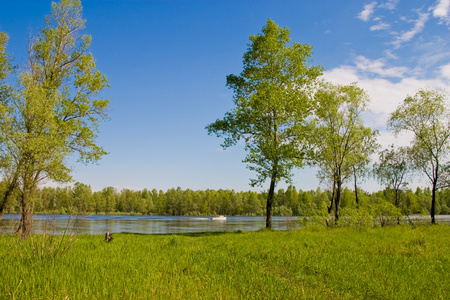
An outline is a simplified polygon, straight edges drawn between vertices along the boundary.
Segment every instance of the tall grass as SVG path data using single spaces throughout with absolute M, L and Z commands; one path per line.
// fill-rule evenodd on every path
M 450 226 L 437 226 L 402 226 L 361 230 L 353 228 L 308 228 L 286 232 L 267 231 L 240 233 L 177 235 L 149 235 L 115 234 L 112 243 L 104 243 L 104 236 L 79 235 L 76 242 L 65 256 L 50 256 L 44 259 L 34 260 L 22 256 L 14 250 L 15 236 L 0 235 L 0 299 L 241 299 L 245 298 L 254 299 L 450 299 Z

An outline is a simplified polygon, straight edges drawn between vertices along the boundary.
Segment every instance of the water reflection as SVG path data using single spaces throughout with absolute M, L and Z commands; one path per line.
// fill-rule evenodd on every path
M 78 234 L 103 234 L 107 231 L 117 233 L 121 232 L 126 233 L 155 234 L 186 233 L 213 232 L 255 231 L 265 227 L 265 217 L 227 217 L 227 221 L 219 220 L 211 220 L 207 217 L 165 216 L 107 216 L 103 215 L 81 216 L 57 215 L 34 215 L 32 232 L 38 234 L 46 232 L 54 232 L 58 234 L 70 231 L 74 231 Z M 273 228 L 276 230 L 286 230 L 299 228 L 300 224 L 297 217 L 273 217 Z M 2 222 L 0 228 L 2 233 L 13 233 L 17 227 L 20 216 L 19 214 L 6 214 Z

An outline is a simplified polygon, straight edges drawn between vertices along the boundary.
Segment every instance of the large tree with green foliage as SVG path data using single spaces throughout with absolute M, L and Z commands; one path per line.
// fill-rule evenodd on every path
M 335 219 L 339 219 L 339 211 L 341 200 L 342 185 L 348 179 L 355 175 L 355 170 L 360 169 L 370 162 L 370 155 L 376 150 L 377 146 L 375 139 L 377 132 L 363 125 L 361 113 L 366 109 L 369 99 L 366 93 L 354 84 L 345 86 L 323 82 L 317 90 L 315 94 L 315 127 L 312 132 L 311 139 L 314 143 L 315 153 L 313 159 L 313 163 L 320 168 L 319 177 L 322 180 L 330 181 L 332 185 L 332 193 L 330 205 L 327 210 L 330 214 L 334 205 Z
M 1 127 L 2 157 L 9 162 L 4 170 L 8 178 L 12 178 L 12 183 L 19 188 L 22 208 L 22 218 L 18 230 L 25 238 L 31 231 L 31 215 L 30 204 L 38 184 L 47 179 L 64 183 L 71 179 L 67 158 L 77 153 L 80 161 L 85 163 L 98 160 L 106 153 L 95 141 L 99 123 L 106 118 L 109 101 L 99 98 L 97 93 L 107 86 L 106 77 L 96 69 L 93 56 L 88 52 L 91 41 L 91 37 L 82 33 L 85 22 L 81 15 L 82 8 L 79 0 L 63 0 L 58 3 L 52 3 L 52 11 L 45 21 L 45 26 L 31 42 L 28 47 L 28 64 L 18 78 L 18 87 L 13 94 L 1 103 Z
M 410 159 L 416 168 L 424 173 L 431 184 L 432 198 L 430 214 L 432 223 L 435 224 L 436 191 L 441 188 L 449 186 L 449 174 L 448 157 L 450 150 L 450 110 L 448 104 L 448 95 L 442 91 L 427 89 L 421 89 L 413 96 L 408 96 L 403 102 L 391 115 L 388 121 L 388 127 L 392 129 L 396 135 L 405 131 L 413 134 L 413 138 L 410 149 Z
M 270 19 L 262 30 L 262 34 L 251 35 L 248 50 L 243 57 L 243 70 L 239 76 L 233 75 L 227 75 L 227 86 L 234 91 L 234 99 L 235 108 L 231 111 L 226 113 L 224 118 L 211 124 L 206 127 L 209 134 L 215 134 L 219 137 L 226 137 L 222 146 L 226 148 L 236 144 L 240 140 L 245 140 L 245 148 L 248 153 L 243 162 L 248 164 L 248 168 L 258 173 L 258 178 L 250 181 L 252 185 L 261 185 L 270 178 L 270 185 L 267 198 L 266 213 L 266 228 L 272 228 L 272 208 L 275 186 L 282 179 L 290 180 L 293 167 L 301 166 L 303 162 L 305 141 L 303 131 L 307 119 L 311 112 L 310 98 L 308 93 L 308 89 L 322 72 L 322 66 L 308 66 L 307 64 L 312 53 L 310 44 L 290 43 L 290 31 L 286 28 L 281 28 Z

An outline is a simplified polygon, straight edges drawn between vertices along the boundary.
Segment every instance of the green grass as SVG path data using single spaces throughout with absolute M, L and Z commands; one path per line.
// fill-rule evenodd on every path
M 179 235 L 149 235 L 115 234 L 112 243 L 103 242 L 103 236 L 81 235 L 65 256 L 20 255 L 20 251 L 29 253 L 31 240 L 21 241 L 14 236 L 0 235 L 0 299 L 248 299 L 450 299 L 450 225 L 412 227 L 404 226 L 359 230 L 352 228 L 308 228 L 287 232 L 275 232 L 269 231 L 238 233 Z M 40 238 L 35 237 L 33 241 L 36 248 Z

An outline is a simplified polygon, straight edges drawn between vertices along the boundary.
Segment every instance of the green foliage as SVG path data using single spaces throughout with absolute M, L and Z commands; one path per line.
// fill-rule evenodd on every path
M 28 234 L 31 222 L 29 204 L 39 183 L 47 179 L 59 182 L 67 182 L 71 180 L 70 172 L 71 168 L 67 166 L 67 157 L 77 155 L 80 161 L 85 163 L 97 161 L 106 153 L 95 141 L 99 123 L 107 118 L 107 109 L 110 101 L 99 97 L 98 93 L 108 86 L 106 77 L 96 69 L 94 59 L 89 50 L 91 37 L 82 33 L 85 22 L 81 15 L 82 8 L 79 0 L 61 0 L 61 2 L 52 4 L 52 11 L 45 21 L 45 26 L 38 34 L 35 40 L 31 40 L 28 50 L 28 66 L 17 77 L 17 88 L 0 102 L 0 155 L 2 162 L 3 171 L 8 179 L 11 190 L 17 188 L 21 191 L 24 235 Z M 0 81 L 5 69 L 4 48 L 4 36 L 0 35 Z
M 276 207 L 274 210 L 274 215 L 283 216 L 292 216 L 293 214 L 291 209 L 284 205 L 283 205 Z
M 354 227 L 360 229 L 366 229 L 374 227 L 376 225 L 375 221 L 375 217 L 372 213 L 371 209 L 366 208 L 362 209 L 350 208 L 343 208 L 341 212 L 341 217 L 335 226 L 348 227 Z
M 245 141 L 248 154 L 243 162 L 248 163 L 250 169 L 255 171 L 258 175 L 258 179 L 252 181 L 252 185 L 261 185 L 276 172 L 276 181 L 282 178 L 290 179 L 291 175 L 290 171 L 295 166 L 301 165 L 305 140 L 302 132 L 310 112 L 310 102 L 307 89 L 321 73 L 322 68 L 317 66 L 308 67 L 307 62 L 312 54 L 311 46 L 293 43 L 289 46 L 289 30 L 285 28 L 279 28 L 270 18 L 260 35 L 251 35 L 248 52 L 244 54 L 244 69 L 239 76 L 232 75 L 227 76 L 227 86 L 233 90 L 235 107 L 231 112 L 227 112 L 224 119 L 216 121 L 206 127 L 209 134 L 215 134 L 219 137 L 225 136 L 224 148 L 234 145 L 241 139 Z
M 433 90 L 419 90 L 414 97 L 408 96 L 399 108 L 391 114 L 388 125 L 397 135 L 403 131 L 409 131 L 413 133 L 414 137 L 410 151 L 410 156 L 411 161 L 417 169 L 423 171 L 432 184 L 436 185 L 437 189 L 448 186 L 447 180 L 448 172 L 446 165 L 450 148 L 450 110 L 447 100 L 448 96 L 445 92 L 441 92 Z
M 374 153 L 377 147 L 375 139 L 377 132 L 363 125 L 361 114 L 366 108 L 369 99 L 366 93 L 354 84 L 346 86 L 336 85 L 323 81 L 315 93 L 314 120 L 315 126 L 309 138 L 314 146 L 314 153 L 311 162 L 320 168 L 318 176 L 323 182 L 329 182 L 333 189 L 333 194 L 330 209 L 334 204 L 335 212 L 335 218 L 339 218 L 339 208 L 346 199 L 342 199 L 342 186 L 344 182 L 364 169 L 370 163 L 370 155 Z
M 27 261 L 32 264 L 36 263 L 43 260 L 49 260 L 61 258 L 67 255 L 77 240 L 74 229 L 74 223 L 75 219 L 70 218 L 62 234 L 56 234 L 55 219 L 46 221 L 44 231 L 43 229 L 43 234 L 37 235 L 30 235 L 30 239 L 23 239 L 22 237 L 18 236 L 11 237 L 10 241 L 16 252 L 22 260 Z
M 380 152 L 380 162 L 374 165 L 374 172 L 376 176 L 380 183 L 385 184 L 390 188 L 394 190 L 399 190 L 404 187 L 408 185 L 407 179 L 407 175 L 411 170 L 411 166 L 408 155 L 408 149 L 404 147 L 395 149 L 393 144 L 390 149 L 386 149 Z
M 400 219 L 402 216 L 401 210 L 391 203 L 387 201 L 380 201 L 379 203 L 373 204 L 369 207 L 370 210 L 372 215 L 378 219 L 380 225 L 383 226 L 389 223 L 396 222 L 400 222 Z
M 450 299 L 448 271 L 450 267 L 450 242 L 448 238 L 450 226 L 433 226 L 401 226 L 362 230 L 351 228 L 307 229 L 285 232 L 264 231 L 258 232 L 194 235 L 145 235 L 115 234 L 113 243 L 104 242 L 104 236 L 79 236 L 77 241 L 65 257 L 32 261 L 21 258 L 12 244 L 13 236 L 0 235 L 0 258 L 2 265 L 0 272 L 0 282 L 3 297 L 14 299 L 65 299 L 88 298 L 93 299 L 256 299 Z
M 394 224 L 399 223 L 402 216 L 401 211 L 391 203 L 382 199 L 378 199 L 377 203 L 369 203 L 364 206 L 356 208 L 348 207 L 342 209 L 341 216 L 338 222 L 334 225 L 341 226 L 345 226 L 354 227 L 362 229 L 365 229 L 378 226 L 384 226 L 388 224 Z
M 320 228 L 327 227 L 329 226 L 332 219 L 328 213 L 327 203 L 323 202 L 322 202 L 321 206 L 317 209 L 312 209 L 312 208 L 303 211 L 302 216 L 299 220 L 301 224 L 310 229 L 313 228 Z
M 309 59 L 312 54 L 311 46 L 306 44 L 290 43 L 290 31 L 286 28 L 281 28 L 269 19 L 261 34 L 250 36 L 250 42 L 248 50 L 244 55 L 243 70 L 239 76 L 231 74 L 227 76 L 227 86 L 234 91 L 233 99 L 235 106 L 231 112 L 226 112 L 224 119 L 219 119 L 206 127 L 207 133 L 226 138 L 222 146 L 226 148 L 236 144 L 240 140 L 245 140 L 245 149 L 248 153 L 243 161 L 251 171 L 255 171 L 258 177 L 251 180 L 252 186 L 261 186 L 266 180 L 270 178 L 270 186 L 267 198 L 267 216 L 266 227 L 271 228 L 272 208 L 275 185 L 283 178 L 289 183 L 293 167 L 302 167 L 308 142 L 305 132 L 309 126 L 307 121 L 311 111 L 311 89 L 317 77 L 322 74 L 322 66 L 308 66 Z
M 237 192 L 233 190 L 184 190 L 180 188 L 161 191 L 144 189 L 140 191 L 125 189 L 119 191 L 111 187 L 107 187 L 100 191 L 92 191 L 90 186 L 77 182 L 73 187 L 45 187 L 36 191 L 36 195 L 31 203 L 33 211 L 41 213 L 98 214 L 130 214 L 153 215 L 182 215 L 191 216 L 220 215 L 261 216 L 265 215 L 264 204 L 268 194 L 252 192 Z M 368 214 L 375 218 L 385 215 L 390 223 L 397 218 L 397 214 L 388 213 L 375 213 L 372 207 L 379 205 L 389 205 L 395 212 L 399 211 L 402 216 L 417 214 L 428 214 L 432 196 L 430 189 L 423 190 L 419 188 L 415 191 L 408 190 L 402 191 L 402 204 L 400 208 L 394 209 L 392 201 L 392 191 L 388 189 L 381 191 L 370 193 L 359 191 L 360 203 L 356 206 L 354 194 L 347 188 L 343 188 L 342 209 L 368 210 Z M 273 211 L 275 216 L 305 216 L 312 217 L 324 225 L 329 218 L 327 207 L 331 195 L 330 191 L 320 189 L 308 191 L 297 190 L 294 186 L 289 186 L 286 191 L 282 189 L 278 190 L 274 202 Z M 450 205 L 450 189 L 442 189 L 437 196 L 438 214 L 448 214 Z M 11 213 L 20 211 L 20 197 L 16 194 L 14 200 L 10 201 L 5 211 Z M 7 181 L 0 181 L 0 200 L 4 195 L 7 185 Z M 380 220 L 376 220 L 376 224 L 380 225 Z
M 5 80 L 9 75 L 12 69 L 11 63 L 11 59 L 6 51 L 7 43 L 9 38 L 7 34 L 3 32 L 0 32 L 0 103 L 3 103 L 9 96 L 10 91 L 11 87 L 5 83 Z M 4 113 L 4 110 L 0 110 L 0 113 Z
M 448 95 L 441 91 L 420 89 L 413 97 L 408 96 L 398 108 L 392 113 L 388 122 L 388 126 L 397 134 L 404 131 L 410 132 L 414 135 L 409 152 L 410 160 L 417 170 L 422 171 L 428 179 L 431 185 L 432 198 L 430 211 L 432 222 L 435 223 L 436 203 L 436 191 L 441 188 L 450 186 L 450 171 L 448 157 L 450 150 L 450 109 L 448 103 Z
M 9 38 L 7 34 L 3 32 L 0 32 L 0 129 L 3 125 L 3 121 L 9 112 L 9 109 L 5 105 L 10 98 L 12 91 L 12 87 L 8 84 L 6 82 L 7 77 L 9 76 L 12 68 L 11 65 L 11 59 L 6 51 L 7 43 Z M 5 177 L 8 172 L 4 170 L 8 169 L 11 158 L 9 154 L 5 150 L 5 138 L 4 134 L 0 134 L 0 169 Z

